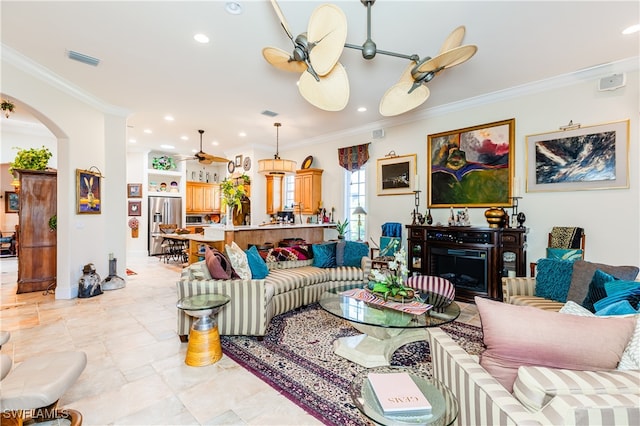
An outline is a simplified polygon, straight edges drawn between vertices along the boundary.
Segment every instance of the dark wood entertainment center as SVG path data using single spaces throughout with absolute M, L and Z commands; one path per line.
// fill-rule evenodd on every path
M 406 225 L 408 232 L 407 248 L 409 273 L 441 276 L 450 280 L 456 287 L 456 299 L 465 302 L 473 302 L 474 295 L 502 301 L 502 286 L 501 277 L 510 275 L 526 276 L 526 228 L 506 228 Z

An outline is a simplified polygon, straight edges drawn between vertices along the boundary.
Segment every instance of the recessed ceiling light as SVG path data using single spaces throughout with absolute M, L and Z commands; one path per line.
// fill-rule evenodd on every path
M 237 2 L 230 1 L 225 3 L 225 12 L 226 10 L 228 14 L 237 15 L 242 14 L 243 10 L 241 5 Z
M 146 129 L 145 128 L 144 133 L 149 134 L 153 133 L 152 132 L 152 130 L 150 129 Z
M 367 110 L 367 108 L 365 107 L 360 107 L 356 110 L 359 112 L 366 112 Z
M 174 117 L 172 116 L 168 115 L 163 118 L 167 121 L 174 121 Z
M 194 40 L 200 43 L 205 44 L 210 42 L 209 37 L 204 34 L 200 33 L 194 35 Z
M 182 140 L 187 141 L 189 139 L 188 136 L 184 135 L 179 138 Z
M 171 145 L 165 144 L 160 145 L 161 148 L 166 149 L 174 149 L 175 147 Z
M 219 142 L 217 141 L 212 141 L 212 145 L 214 146 L 218 146 L 219 144 Z
M 135 144 L 136 143 L 137 143 L 136 139 L 129 139 L 129 143 Z
M 196 149 L 192 149 L 191 152 L 195 153 L 200 152 Z
M 239 132 L 239 136 L 242 137 L 246 137 L 247 135 L 246 133 L 242 131 L 243 132 Z
M 622 34 L 629 35 L 629 34 L 633 34 L 639 31 L 640 31 L 640 24 L 636 24 L 629 27 L 622 31 Z

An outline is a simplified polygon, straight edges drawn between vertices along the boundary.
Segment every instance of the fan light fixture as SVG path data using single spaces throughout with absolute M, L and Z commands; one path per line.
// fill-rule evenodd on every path
M 433 57 L 428 56 L 422 59 L 416 54 L 410 55 L 377 49 L 376 43 L 371 39 L 371 8 L 376 0 L 359 0 L 367 9 L 367 39 L 361 46 L 346 43 L 347 27 L 346 17 L 339 7 L 329 4 L 323 4 L 314 10 L 308 24 L 308 30 L 294 38 L 276 0 L 270 0 L 282 27 L 293 44 L 294 48 L 292 55 L 275 47 L 265 47 L 262 52 L 266 61 L 280 70 L 301 73 L 298 86 L 301 95 L 311 104 L 326 111 L 340 111 L 347 105 L 349 98 L 349 83 L 345 69 L 338 61 L 344 48 L 360 50 L 364 59 L 373 59 L 377 53 L 406 59 L 410 61 L 398 81 L 386 91 L 380 102 L 379 111 L 382 116 L 395 116 L 409 111 L 423 104 L 431 94 L 426 84 L 442 71 L 467 61 L 477 52 L 476 45 L 461 45 L 466 31 L 464 26 L 457 27 L 446 39 L 437 55 Z
M 296 162 L 292 160 L 281 159 L 279 155 L 279 128 L 282 124 L 277 122 L 273 124 L 276 128 L 276 153 L 273 159 L 263 159 L 258 161 L 258 172 L 267 175 L 286 175 L 295 173 L 296 167 Z

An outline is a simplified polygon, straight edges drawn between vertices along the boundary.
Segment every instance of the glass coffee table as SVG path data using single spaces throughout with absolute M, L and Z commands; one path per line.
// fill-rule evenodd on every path
M 380 367 L 364 370 L 356 376 L 350 386 L 350 392 L 353 402 L 362 413 L 377 424 L 386 425 L 450 425 L 454 423 L 458 415 L 459 409 L 458 403 L 454 395 L 449 388 L 440 382 L 429 377 L 426 373 L 405 367 Z M 432 407 L 431 413 L 427 415 L 404 415 L 400 414 L 390 415 L 384 415 L 383 411 L 367 378 L 369 373 L 396 373 L 398 372 L 407 372 L 428 400 Z
M 322 294 L 319 303 L 324 310 L 351 323 L 353 327 L 360 331 L 360 335 L 339 338 L 334 343 L 334 353 L 367 368 L 389 365 L 393 353 L 400 347 L 408 343 L 428 339 L 427 327 L 436 327 L 454 321 L 460 314 L 460 309 L 456 302 L 436 311 L 432 309 L 421 315 L 416 315 L 378 306 L 341 294 L 345 291 L 357 288 L 362 288 L 365 284 L 360 284 L 332 289 Z

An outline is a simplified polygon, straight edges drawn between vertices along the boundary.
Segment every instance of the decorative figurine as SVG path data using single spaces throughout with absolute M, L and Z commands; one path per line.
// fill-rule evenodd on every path
M 521 212 L 517 214 L 517 216 L 518 228 L 522 228 L 524 227 L 523 225 L 526 220 L 526 217 L 524 213 L 522 212 Z
M 109 275 L 102 281 L 101 286 L 102 290 L 106 291 L 109 290 L 120 289 L 125 287 L 125 280 L 117 275 L 117 259 L 113 257 L 113 254 L 109 254 Z
M 102 294 L 102 291 L 100 281 L 100 276 L 96 272 L 95 266 L 91 262 L 83 267 L 83 276 L 80 278 L 79 283 L 78 298 L 88 298 L 96 296 Z
M 426 222 L 428 225 L 432 225 L 433 221 L 433 218 L 431 214 L 430 209 L 428 209 L 426 220 Z

